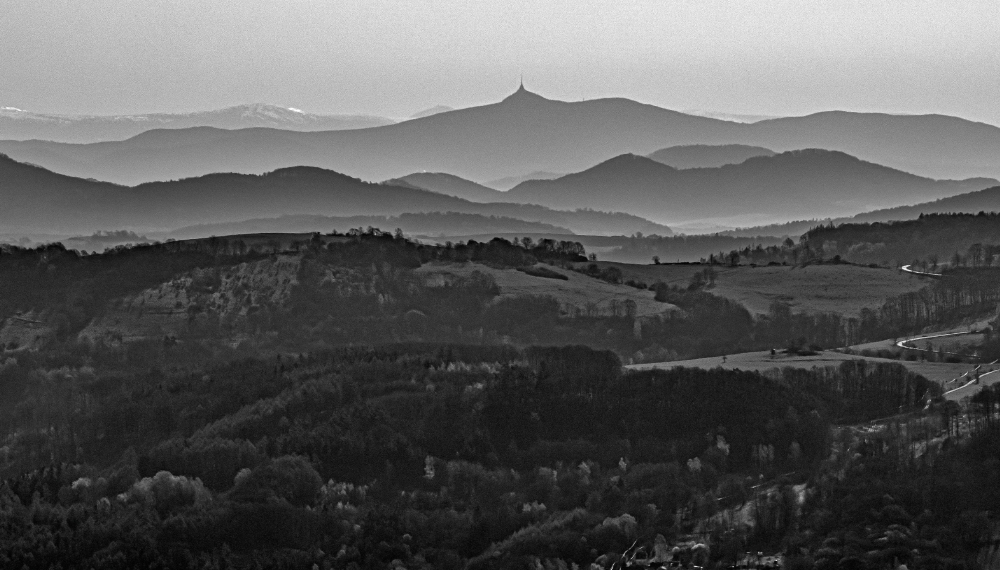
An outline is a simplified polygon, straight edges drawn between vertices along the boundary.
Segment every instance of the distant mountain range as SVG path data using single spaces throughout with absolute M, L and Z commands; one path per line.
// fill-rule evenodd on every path
M 264 104 L 248 104 L 210 111 L 186 113 L 162 113 L 108 116 L 90 115 L 66 115 L 35 113 L 9 107 L 0 107 L 0 139 L 27 140 L 36 139 L 72 143 L 88 143 L 124 140 L 153 129 L 176 129 L 198 127 L 211 127 L 223 129 L 270 128 L 298 131 L 324 131 L 368 128 L 393 124 L 393 120 L 382 117 L 366 115 L 327 115 L 307 113 L 296 109 Z
M 677 169 L 704 168 L 712 168 L 730 164 L 738 164 L 750 158 L 758 156 L 772 156 L 776 154 L 773 150 L 760 147 L 734 144 L 730 145 L 684 145 L 665 148 L 647 155 L 648 158 Z
M 868 161 L 934 178 L 1000 177 L 1000 127 L 939 115 L 908 116 L 837 111 L 744 124 L 685 114 L 620 98 L 567 102 L 550 100 L 522 88 L 499 103 L 450 111 L 385 126 L 352 130 L 304 132 L 266 128 L 227 130 L 209 127 L 149 131 L 124 141 L 80 145 L 35 141 L 0 141 L 0 152 L 65 174 L 129 184 L 183 178 L 217 172 L 261 173 L 281 168 L 302 165 L 322 167 L 369 180 L 384 180 L 422 171 L 447 172 L 470 180 L 485 181 L 533 171 L 576 172 L 626 152 L 645 155 L 668 146 L 700 144 L 740 144 L 766 147 L 778 152 L 806 148 L 821 148 L 844 152 Z
M 474 202 L 495 202 L 506 201 L 503 193 L 480 184 L 446 173 L 425 173 L 411 174 L 400 178 L 388 180 L 385 184 L 418 188 L 461 198 Z
M 1000 186 L 994 186 L 982 190 L 966 193 L 919 204 L 878 210 L 859 214 L 849 219 L 855 222 L 868 222 L 902 220 L 915 219 L 924 214 L 963 213 L 975 214 L 981 212 L 1000 212 Z
M 671 234 L 670 228 L 633 215 L 592 211 L 558 211 L 539 206 L 501 203 L 481 204 L 416 188 L 368 183 L 336 172 L 310 167 L 286 168 L 262 175 L 216 174 L 176 181 L 148 183 L 132 187 L 70 177 L 0 155 L 0 223 L 5 232 L 88 233 L 98 230 L 168 230 L 191 225 L 230 222 L 288 214 L 307 214 L 329 216 L 394 216 L 407 213 L 430 212 L 452 212 L 511 218 L 550 225 L 556 230 L 564 228 L 577 233 L 628 235 L 635 232 Z
M 861 160 L 841 152 L 813 149 L 750 158 L 743 162 L 719 167 L 679 170 L 645 157 L 628 154 L 611 159 L 584 171 L 553 180 L 524 182 L 506 193 L 510 201 L 545 205 L 556 208 L 581 207 L 600 209 L 612 208 L 649 217 L 662 223 L 746 214 L 768 214 L 776 219 L 849 215 L 870 210 L 950 196 L 995 185 L 994 179 L 974 179 L 959 181 L 936 181 Z

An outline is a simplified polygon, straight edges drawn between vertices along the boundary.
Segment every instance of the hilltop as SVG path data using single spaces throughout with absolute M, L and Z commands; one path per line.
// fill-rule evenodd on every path
M 474 202 L 496 202 L 503 201 L 504 194 L 492 188 L 446 173 L 419 172 L 398 178 L 385 181 L 386 184 L 400 186 L 408 186 L 457 197 Z
M 702 168 L 713 168 L 729 164 L 738 164 L 750 158 L 758 156 L 774 156 L 775 152 L 767 148 L 735 144 L 728 145 L 683 145 L 664 148 L 647 155 L 647 157 L 677 169 Z

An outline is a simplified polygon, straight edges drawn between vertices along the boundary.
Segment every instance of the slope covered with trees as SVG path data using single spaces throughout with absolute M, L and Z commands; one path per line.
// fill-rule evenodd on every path
M 280 255 L 298 260 L 288 298 L 227 320 L 209 303 L 175 334 L 110 342 L 75 335 L 88 320 L 152 284 L 193 274 L 186 294 L 194 298 L 229 290 L 217 277 L 227 267 L 270 261 L 275 251 L 225 238 L 130 247 L 85 257 L 59 247 L 2 249 L 3 318 L 24 311 L 57 316 L 62 332 L 34 349 L 0 347 L 0 526 L 0 562 L 10 567 L 174 567 L 381 568 L 392 564 L 424 568 L 500 568 L 599 563 L 604 568 L 632 543 L 685 542 L 694 533 L 712 543 L 709 560 L 731 562 L 748 549 L 780 550 L 802 567 L 875 567 L 895 557 L 921 568 L 974 563 L 985 545 L 997 498 L 988 482 L 996 473 L 988 458 L 997 416 L 993 391 L 973 398 L 969 420 L 939 399 L 941 388 L 899 365 L 847 362 L 836 368 L 755 373 L 718 369 L 623 371 L 622 356 L 689 357 L 765 347 L 834 346 L 911 331 L 996 309 L 1000 282 L 981 268 L 955 272 L 914 297 L 937 307 L 929 312 L 901 297 L 854 320 L 828 315 L 798 315 L 777 304 L 766 318 L 755 318 L 737 303 L 711 295 L 711 273 L 683 287 L 652 284 L 658 299 L 681 308 L 660 318 L 638 319 L 626 309 L 606 315 L 566 314 L 546 297 L 499 299 L 496 285 L 483 275 L 435 286 L 415 278 L 413 269 L 428 261 L 473 262 L 502 268 L 561 263 L 610 282 L 621 282 L 622 273 L 581 262 L 586 251 L 574 241 L 497 240 L 431 247 L 371 228 L 340 235 L 314 235 Z M 882 428 L 856 431 L 849 425 L 897 415 Z M 751 512 L 750 524 L 731 529 L 725 518 Z M 959 480 L 964 494 L 936 491 Z
M 874 370 L 846 367 L 777 380 L 742 372 L 683 370 L 623 374 L 616 356 L 579 347 L 553 349 L 420 344 L 318 351 L 297 355 L 204 355 L 202 362 L 189 358 L 182 367 L 161 365 L 177 347 L 147 346 L 139 350 L 168 355 L 164 360 L 126 357 L 133 349 L 66 345 L 62 350 L 7 362 L 0 373 L 5 383 L 21 381 L 26 388 L 14 413 L 5 414 L 0 513 L 8 538 L 0 542 L 0 560 L 10 567 L 62 565 L 194 568 L 255 565 L 273 567 L 377 568 L 397 561 L 410 567 L 522 567 L 538 557 L 584 565 L 625 549 L 634 539 L 662 534 L 674 538 L 721 507 L 746 500 L 757 477 L 810 469 L 826 455 L 829 425 L 838 408 L 853 408 L 860 394 L 838 391 L 837 386 L 863 380 L 898 386 L 857 415 L 862 419 L 918 403 L 935 388 L 895 367 Z M 46 404 L 57 401 L 79 409 L 71 415 Z

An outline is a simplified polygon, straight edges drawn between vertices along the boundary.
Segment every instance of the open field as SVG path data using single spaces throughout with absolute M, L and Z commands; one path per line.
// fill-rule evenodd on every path
M 946 352 L 958 352 L 969 347 L 981 345 L 985 339 L 985 335 L 981 333 L 967 334 L 931 338 L 924 340 L 915 340 L 906 344 L 909 346 L 914 346 L 921 349 L 940 350 Z
M 654 301 L 654 292 L 621 285 L 615 285 L 558 267 L 543 266 L 569 278 L 564 280 L 532 276 L 514 269 L 497 269 L 475 263 L 429 263 L 417 269 L 416 273 L 426 276 L 429 283 L 445 284 L 449 277 L 467 277 L 476 271 L 492 276 L 501 290 L 501 297 L 509 297 L 529 295 L 545 295 L 554 297 L 564 307 L 575 307 L 582 311 L 605 315 L 610 313 L 615 302 L 621 304 L 628 300 L 635 301 L 637 317 L 648 317 L 678 309 L 675 305 Z
M 795 312 L 828 312 L 855 317 L 862 308 L 874 308 L 880 306 L 886 298 L 917 290 L 926 285 L 925 279 L 895 270 L 841 264 L 839 265 L 779 266 L 757 267 L 742 266 L 734 268 L 715 266 L 717 274 L 716 285 L 706 291 L 739 302 L 754 314 L 766 314 L 774 301 L 789 304 Z M 632 279 L 651 284 L 657 281 L 680 286 L 688 284 L 694 274 L 706 269 L 708 265 L 644 265 L 598 262 L 602 267 L 613 266 L 621 270 L 626 280 Z
M 811 265 L 804 267 L 775 267 L 739 268 L 720 274 L 714 293 L 738 301 L 754 313 L 767 313 L 772 302 L 779 301 L 788 304 L 796 311 L 811 312 L 829 312 L 854 317 L 864 308 L 875 308 L 881 305 L 886 298 L 921 289 L 926 284 L 921 278 L 891 270 L 845 265 Z

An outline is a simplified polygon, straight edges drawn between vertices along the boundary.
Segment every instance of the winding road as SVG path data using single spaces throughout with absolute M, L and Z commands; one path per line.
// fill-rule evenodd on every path
M 944 392 L 945 396 L 963 389 L 980 381 L 987 376 L 1000 372 L 1000 368 L 996 368 L 980 373 L 984 366 L 994 368 L 1000 361 L 995 360 L 990 363 L 976 365 L 974 368 L 957 377 L 942 383 L 942 388 L 946 388 L 948 384 L 956 383 L 957 386 Z M 936 351 L 915 347 L 915 342 L 937 338 L 976 334 L 980 331 L 960 331 L 917 336 L 897 341 L 894 345 L 903 349 L 930 353 Z M 945 354 L 958 354 L 951 352 L 941 351 Z
M 938 273 L 927 272 L 911 269 L 912 265 L 911 264 L 901 266 L 901 270 L 908 273 L 920 276 L 935 277 L 942 277 L 942 274 Z
M 958 386 L 944 392 L 946 396 L 980 381 L 983 377 L 1000 372 L 1000 368 L 995 368 L 979 374 L 984 365 L 990 367 L 998 365 L 998 361 L 996 360 L 991 363 L 978 365 L 974 368 L 951 380 L 942 383 L 944 387 L 952 383 L 958 383 Z M 935 352 L 930 350 L 918 348 L 914 343 L 918 341 L 944 337 L 976 334 L 972 331 L 966 332 L 952 332 L 918 336 L 897 341 L 896 346 L 903 349 L 925 352 Z M 943 274 L 916 270 L 912 268 L 912 263 L 900 267 L 904 272 L 919 276 L 940 278 Z M 945 354 L 956 354 L 951 352 L 941 351 Z

